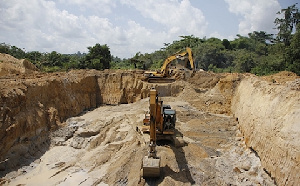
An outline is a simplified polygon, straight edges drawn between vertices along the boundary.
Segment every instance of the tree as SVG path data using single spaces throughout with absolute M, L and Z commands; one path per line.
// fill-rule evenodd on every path
M 223 39 L 222 43 L 225 48 L 230 50 L 231 48 L 232 50 L 232 47 L 229 40 L 227 39 Z
M 36 51 L 30 51 L 32 52 L 27 52 L 25 56 L 26 58 L 30 60 L 33 64 L 35 64 L 39 61 L 41 60 L 42 54 L 40 52 Z
M 237 37 L 239 37 L 235 39 L 230 43 L 233 49 L 241 49 L 254 50 L 254 47 L 252 42 L 253 42 L 250 38 L 243 36 L 242 36 L 238 34 Z
M 272 42 L 270 41 L 274 38 L 273 37 L 272 38 L 273 34 L 267 34 L 267 33 L 263 31 L 257 32 L 259 31 L 255 31 L 252 33 L 248 33 L 249 38 L 255 40 L 257 42 L 263 43 Z
M 11 46 L 9 50 L 9 54 L 12 56 L 13 56 L 18 59 L 22 59 L 25 58 L 25 52 L 21 49 L 15 46 Z
M 188 36 L 178 36 L 183 39 L 181 39 L 173 42 L 172 44 L 166 43 L 165 44 L 166 47 L 164 48 L 167 52 L 168 55 L 172 55 L 173 54 L 179 50 L 183 50 L 187 47 L 194 48 L 192 47 L 196 47 L 200 44 L 204 42 L 204 40 L 199 38 L 192 35 Z
M 100 45 L 98 42 L 95 46 L 91 47 L 87 47 L 89 51 L 84 60 L 82 61 L 81 62 L 81 68 L 87 68 L 101 70 L 110 68 L 110 63 L 112 59 L 109 48 L 106 44 L 104 45 Z
M 238 52 L 236 57 L 233 62 L 235 65 L 235 70 L 237 70 L 239 72 L 250 72 L 251 70 L 254 66 L 255 65 L 254 60 L 254 55 L 250 52 L 244 49 Z
M 209 67 L 224 68 L 225 63 L 224 53 L 222 52 L 225 48 L 223 45 L 221 40 L 214 38 L 210 38 L 204 43 L 193 50 L 193 53 L 195 57 L 194 60 L 197 61 L 197 67 L 208 71 Z
M 3 43 L 1 43 L 0 46 L 0 53 L 3 53 L 8 54 L 9 53 L 10 45 Z
M 52 51 L 51 53 L 47 55 L 47 61 L 46 65 L 51 66 L 62 66 L 61 58 L 61 54 L 56 52 L 57 51 Z
M 276 18 L 274 22 L 277 27 L 278 31 L 277 39 L 278 41 L 282 41 L 285 45 L 285 46 L 289 46 L 291 42 L 292 37 L 292 33 L 296 27 L 300 20 L 300 14 L 299 10 L 296 6 L 296 4 L 289 6 L 289 7 L 278 12 L 277 14 L 284 14 L 284 17 L 282 18 Z
M 288 59 L 287 70 L 293 71 L 294 72 L 298 75 L 300 75 L 300 24 L 297 24 L 297 27 L 296 32 L 293 36 L 291 40 L 291 44 L 288 50 L 289 50 L 288 55 Z

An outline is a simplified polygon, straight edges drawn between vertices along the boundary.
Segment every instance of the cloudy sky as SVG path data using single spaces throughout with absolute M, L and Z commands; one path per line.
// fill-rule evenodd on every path
M 27 51 L 34 51 L 47 52 L 56 51 L 62 53 L 75 53 L 78 51 L 87 52 L 87 46 L 93 46 L 97 43 L 106 44 L 110 47 L 111 54 L 123 58 L 133 57 L 137 52 L 150 53 L 163 47 L 163 43 L 172 43 L 172 41 L 180 39 L 178 36 L 185 35 L 193 35 L 200 38 L 207 37 L 217 37 L 221 39 L 226 38 L 231 40 L 235 38 L 237 34 L 246 35 L 250 32 L 255 31 L 265 31 L 268 33 L 275 33 L 273 22 L 278 11 L 282 8 L 286 8 L 300 0 L 178 0 L 69 0 L 0 0 L 0 43 L 4 43 L 23 48 Z

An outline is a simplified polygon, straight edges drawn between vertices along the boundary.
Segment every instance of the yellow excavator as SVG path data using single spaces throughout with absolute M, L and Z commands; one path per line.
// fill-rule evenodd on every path
M 177 70 L 178 69 L 170 69 L 169 67 L 171 62 L 177 59 L 178 60 L 184 61 L 183 67 L 193 71 L 194 72 L 196 70 L 191 48 L 187 47 L 186 50 L 186 51 L 180 53 L 180 52 L 168 57 L 164 62 L 160 70 L 161 71 L 145 71 L 144 74 L 144 80 L 149 82 L 152 83 L 165 83 L 174 82 L 175 80 L 175 78 L 173 77 Z M 187 54 L 187 58 L 186 56 Z
M 143 174 L 142 174 L 144 178 L 149 177 L 160 177 L 160 158 L 156 154 L 156 140 L 165 140 L 172 141 L 176 147 L 183 146 L 184 144 L 183 138 L 175 128 L 176 118 L 176 111 L 171 109 L 170 105 L 163 105 L 163 101 L 159 100 L 157 90 L 153 88 L 150 91 L 150 112 L 145 115 L 145 119 L 143 121 L 144 125 L 142 129 L 142 133 L 150 133 L 149 154 L 143 158 L 143 165 L 142 170 Z

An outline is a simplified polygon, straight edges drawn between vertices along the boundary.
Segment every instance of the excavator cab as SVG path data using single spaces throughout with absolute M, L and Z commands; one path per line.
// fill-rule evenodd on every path
M 163 126 L 164 130 L 173 130 L 175 129 L 176 117 L 176 111 L 171 109 L 164 109 L 163 114 Z

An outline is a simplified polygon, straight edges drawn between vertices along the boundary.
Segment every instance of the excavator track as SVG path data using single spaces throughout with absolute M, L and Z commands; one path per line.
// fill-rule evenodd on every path
M 155 77 L 149 77 L 147 81 L 149 83 L 170 83 L 175 82 L 175 79 L 173 78 L 169 78 Z

